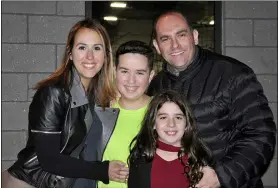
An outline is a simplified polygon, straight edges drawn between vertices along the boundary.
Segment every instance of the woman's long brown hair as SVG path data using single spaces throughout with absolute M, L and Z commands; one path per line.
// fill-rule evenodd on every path
M 110 39 L 106 30 L 98 21 L 88 18 L 80 21 L 75 24 L 71 29 L 68 35 L 65 52 L 64 53 L 62 62 L 58 69 L 47 78 L 41 81 L 36 84 L 35 89 L 38 89 L 46 85 L 56 83 L 60 83 L 70 89 L 72 83 L 72 79 L 71 72 L 74 65 L 72 60 L 70 60 L 70 55 L 72 51 L 75 38 L 76 34 L 80 29 L 85 28 L 91 29 L 97 32 L 104 41 L 105 51 L 105 61 L 103 66 L 99 72 L 92 79 L 90 83 L 88 88 L 87 93 L 89 100 L 94 100 L 98 104 L 104 107 L 108 106 L 110 102 L 116 98 L 116 92 L 114 84 L 115 68 L 114 70 L 112 51 Z

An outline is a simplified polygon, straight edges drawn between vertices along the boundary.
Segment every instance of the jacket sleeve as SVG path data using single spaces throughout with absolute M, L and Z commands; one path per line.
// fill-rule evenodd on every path
M 34 96 L 33 100 L 30 106 L 29 115 L 29 125 L 31 129 L 31 133 L 34 139 L 34 145 L 38 160 L 41 165 L 43 170 L 48 172 L 54 174 L 65 177 L 76 178 L 84 178 L 98 180 L 102 181 L 105 183 L 109 183 L 108 174 L 109 161 L 100 162 L 98 161 L 86 161 L 68 156 L 60 153 L 61 134 L 61 125 L 65 122 L 66 110 L 68 107 L 68 102 L 66 102 L 64 93 L 62 89 L 51 86 L 47 86 L 47 87 L 39 89 Z
M 61 126 L 65 120 L 66 112 L 66 108 L 67 108 L 64 94 L 61 88 L 56 87 L 52 86 L 44 86 L 46 87 L 39 88 L 35 94 L 29 108 L 29 126 L 32 132 L 58 133 L 62 132 L 61 131 Z
M 154 96 L 155 95 L 160 91 L 161 91 L 163 74 L 164 73 L 160 72 L 158 74 L 154 76 L 154 77 L 150 83 L 147 90 L 146 94 L 150 96 Z
M 138 178 L 137 169 L 136 171 L 136 166 L 135 164 L 131 164 L 129 168 L 129 175 L 127 185 L 128 183 L 128 187 L 132 188 L 136 188 L 137 186 L 137 181 L 136 181 Z
M 136 162 L 132 164 L 131 163 L 130 168 L 128 182 L 128 187 L 131 188 L 150 188 L 151 186 L 151 171 L 152 163 L 144 163 Z
M 268 101 L 263 92 L 262 86 L 258 81 L 254 72 L 250 69 L 246 69 L 245 73 L 235 78 L 231 88 L 231 107 L 230 118 L 234 123 L 236 133 L 230 142 L 226 156 L 216 163 L 214 167 L 221 185 L 221 187 L 230 188 L 235 188 L 250 187 L 250 180 L 260 178 L 265 172 L 272 160 L 275 148 L 276 132 L 276 127 L 273 119 L 273 115 L 268 105 Z
M 150 83 L 147 90 L 146 94 L 149 96 L 154 96 L 155 94 L 154 88 L 156 87 L 154 87 L 156 78 L 155 76 L 152 81 Z

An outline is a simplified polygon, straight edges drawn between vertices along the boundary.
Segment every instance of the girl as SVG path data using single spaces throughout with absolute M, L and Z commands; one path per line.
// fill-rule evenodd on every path
M 128 187 L 133 188 L 179 188 L 194 187 L 201 178 L 202 176 L 201 167 L 211 164 L 211 155 L 208 149 L 197 136 L 196 127 L 193 117 L 188 106 L 185 102 L 183 95 L 173 91 L 165 91 L 153 97 L 143 121 L 141 130 L 131 143 L 131 152 L 129 158 L 130 172 L 128 182 Z
M 50 76 L 36 85 L 37 90 L 30 105 L 29 112 L 29 125 L 28 130 L 29 136 L 26 147 L 18 154 L 18 159 L 2 176 L 2 186 L 6 188 L 25 187 L 25 188 L 36 187 L 42 188 L 59 187 L 72 187 L 76 178 L 84 178 L 101 181 L 107 183 L 116 176 L 124 164 L 116 161 L 105 161 L 101 162 L 101 156 L 112 132 L 117 118 L 117 114 L 115 110 L 108 110 L 103 111 L 102 109 L 109 105 L 110 101 L 115 99 L 116 94 L 113 84 L 113 64 L 110 40 L 104 27 L 94 20 L 89 19 L 85 19 L 75 24 L 70 30 L 67 41 L 63 61 L 59 69 Z M 94 108 L 94 104 L 99 104 L 102 108 Z M 91 184 L 90 187 L 94 188 L 97 184 Z M 107 119 L 111 120 L 109 122 L 105 121 Z

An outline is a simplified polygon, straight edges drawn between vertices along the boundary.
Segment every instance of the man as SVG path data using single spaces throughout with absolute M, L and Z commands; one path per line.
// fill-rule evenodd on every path
M 158 73 L 151 83 L 148 90 L 148 94 L 153 95 L 165 89 L 173 89 L 183 93 L 186 95 L 192 107 L 198 126 L 199 134 L 211 149 L 215 162 L 214 166 L 203 168 L 204 175 L 196 187 L 201 188 L 214 188 L 218 187 L 233 188 L 256 188 L 263 187 L 261 177 L 264 173 L 272 160 L 275 147 L 276 133 L 276 127 L 274 122 L 272 113 L 268 105 L 268 101 L 264 95 L 262 87 L 251 68 L 244 64 L 230 57 L 224 56 L 205 50 L 198 46 L 198 31 L 191 27 L 188 20 L 179 12 L 172 11 L 160 15 L 156 21 L 154 27 L 154 35 L 153 44 L 158 53 L 162 55 L 166 62 L 163 66 L 163 70 Z

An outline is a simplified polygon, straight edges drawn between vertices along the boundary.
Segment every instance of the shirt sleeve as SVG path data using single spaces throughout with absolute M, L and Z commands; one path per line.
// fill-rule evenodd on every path
M 109 183 L 108 170 L 109 162 L 107 161 L 102 162 L 98 161 L 85 161 L 81 159 L 77 159 L 60 153 L 60 149 L 61 135 L 59 134 L 54 134 L 34 133 L 34 139 L 36 151 L 38 158 L 39 162 L 41 165 L 43 170 L 53 174 L 56 174 L 60 176 L 72 178 L 84 178 L 102 181 L 104 183 Z

